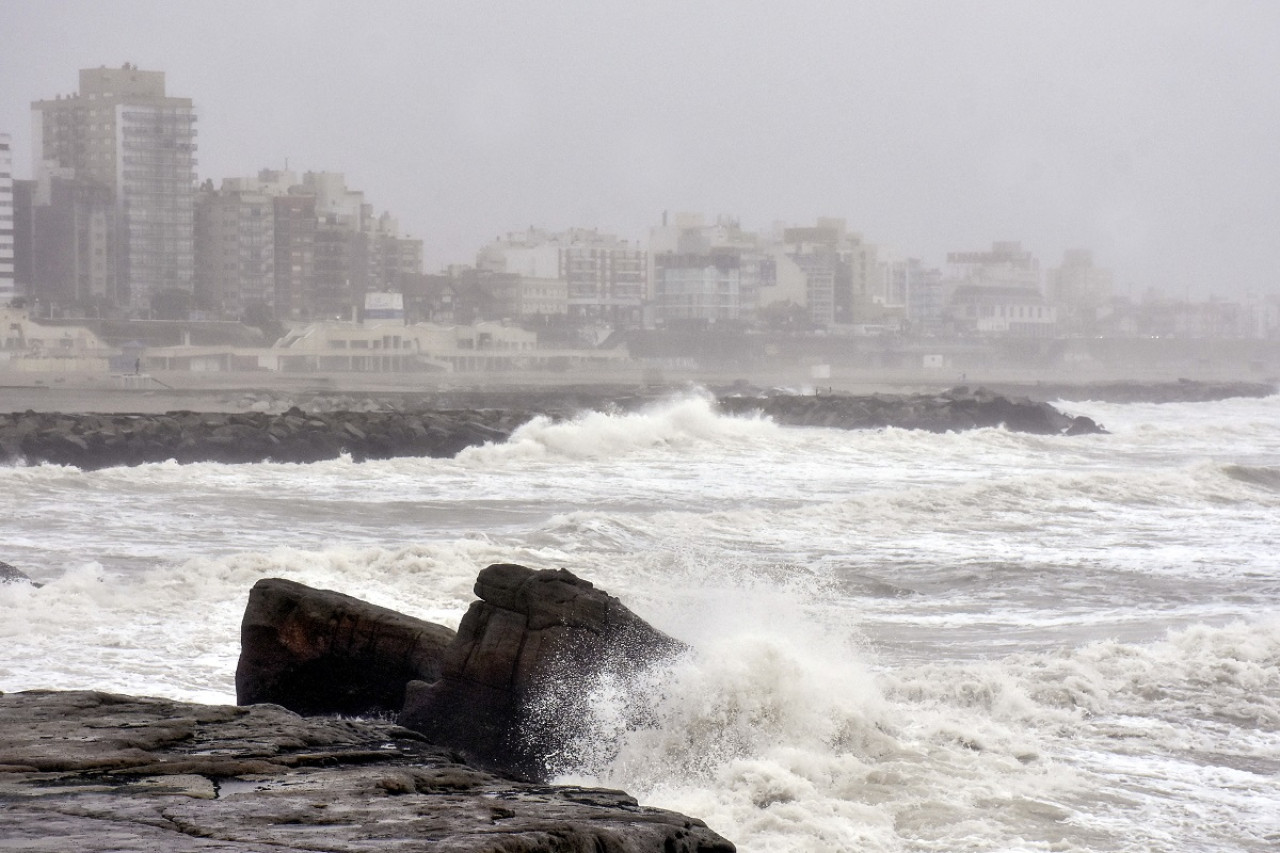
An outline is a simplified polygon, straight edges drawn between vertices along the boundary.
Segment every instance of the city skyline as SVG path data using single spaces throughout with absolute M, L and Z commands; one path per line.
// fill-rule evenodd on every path
M 638 10 L 559 5 L 554 9 L 375 3 L 357 15 L 331 4 L 258 8 L 234 3 L 173 8 L 151 2 L 34 4 L 21 0 L 7 6 L 7 48 L 0 55 L 0 130 L 13 136 L 15 177 L 31 177 L 30 103 L 75 91 L 77 69 L 128 62 L 167 73 L 171 92 L 193 100 L 200 120 L 199 178 L 217 181 L 268 167 L 341 171 L 423 243 L 427 270 L 465 262 L 497 235 L 530 227 L 593 227 L 643 241 L 664 210 L 734 215 L 750 230 L 838 215 L 873 242 L 941 266 L 947 253 L 1017 239 L 1051 265 L 1069 248 L 1085 247 L 1116 273 L 1116 293 L 1137 296 L 1151 286 L 1174 298 L 1275 291 L 1270 262 L 1280 223 L 1280 156 L 1271 142 L 1280 130 L 1280 97 L 1268 87 L 1280 12 L 1245 5 L 1211 10 L 1195 4 L 954 4 L 855 4 L 832 9 L 802 4 L 781 18 L 756 5 L 651 6 Z

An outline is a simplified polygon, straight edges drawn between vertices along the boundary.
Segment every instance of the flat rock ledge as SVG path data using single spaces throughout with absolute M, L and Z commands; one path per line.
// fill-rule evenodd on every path
M 0 847 L 32 853 L 202 851 L 245 853 L 264 851 L 438 851 L 442 853 L 730 853 L 736 848 L 697 819 L 641 805 L 621 791 L 522 783 L 476 769 L 413 732 L 390 723 L 366 719 L 304 718 L 275 705 L 211 706 L 93 692 L 32 691 L 0 695 Z
M 84 414 L 28 412 L 0 414 L 0 464 L 62 464 L 86 470 L 169 461 L 236 463 L 266 462 L 311 463 L 349 454 L 355 462 L 400 457 L 452 457 L 465 448 L 507 440 L 516 429 L 539 415 L 560 419 L 588 410 L 632 411 L 654 403 L 656 398 L 644 395 L 623 395 L 574 399 L 571 411 L 560 398 L 548 398 L 542 408 L 489 408 L 407 411 L 304 411 L 296 406 L 280 414 L 264 412 L 210 413 L 178 411 L 161 414 Z M 721 412 L 738 415 L 763 414 L 785 425 L 822 426 L 850 429 L 894 427 L 942 432 L 991 427 L 1048 435 L 1073 435 L 1103 432 L 1090 418 L 1066 415 L 1047 403 L 1003 396 L 984 389 L 957 388 L 939 394 L 813 395 L 733 392 L 716 397 Z M 536 398 L 521 397 L 536 406 Z

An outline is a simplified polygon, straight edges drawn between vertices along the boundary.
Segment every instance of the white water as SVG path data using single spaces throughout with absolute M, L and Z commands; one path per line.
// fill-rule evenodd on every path
M 261 576 L 286 576 L 454 626 L 468 604 L 476 571 L 497 560 L 569 569 L 613 593 L 654 624 L 696 647 L 692 655 L 634 685 L 601 683 L 596 698 L 598 737 L 563 758 L 564 778 L 626 788 L 644 802 L 696 814 L 747 851 L 1272 850 L 1280 842 L 1280 398 L 1166 405 L 1062 404 L 1105 423 L 1112 435 L 1049 439 L 990 430 L 946 435 L 781 428 L 765 420 L 720 418 L 696 396 L 629 416 L 590 415 L 570 424 L 531 423 L 506 444 L 469 450 L 456 459 L 237 466 L 167 464 L 89 472 L 53 467 L 0 469 L 0 557 L 46 585 L 0 584 L 0 689 L 89 688 L 231 702 L 239 623 L 248 589 Z M 620 722 L 639 707 L 652 723 L 637 730 Z

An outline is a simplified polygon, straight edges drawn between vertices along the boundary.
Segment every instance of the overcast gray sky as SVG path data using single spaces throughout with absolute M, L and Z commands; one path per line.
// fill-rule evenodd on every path
M 1114 269 L 1120 293 L 1156 287 L 1178 298 L 1280 291 L 1275 251 L 1280 240 L 1280 2 L 1015 2 L 1011 0 L 854 2 L 420 2 L 416 0 L 306 1 L 0 0 L 0 131 L 14 135 L 16 176 L 30 177 L 30 101 L 76 90 L 79 68 L 128 63 L 166 72 L 170 94 L 193 98 L 198 110 L 199 176 L 217 181 L 271 167 L 342 171 L 376 208 L 398 216 L 405 231 L 424 239 L 427 269 L 473 260 L 476 248 L 506 230 L 587 226 L 642 239 L 664 210 L 736 215 L 748 228 L 841 215 L 868 239 L 940 265 L 947 251 L 984 249 L 994 240 L 1020 240 L 1053 267 L 1067 247 L 1091 247 L 1098 262 Z

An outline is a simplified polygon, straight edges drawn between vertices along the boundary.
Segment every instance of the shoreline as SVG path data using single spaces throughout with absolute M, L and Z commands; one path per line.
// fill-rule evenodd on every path
M 981 387 L 1001 394 L 1027 396 L 1038 401 L 1104 399 L 1080 395 L 1091 390 L 1103 395 L 1110 386 L 1224 385 L 1269 386 L 1274 394 L 1279 390 L 1274 379 L 1228 371 L 1180 371 L 1172 369 L 1062 372 L 1011 368 L 974 371 L 907 369 L 832 369 L 830 376 L 815 380 L 805 371 L 790 368 L 773 371 L 656 371 L 637 368 L 602 371 L 458 373 L 342 373 L 282 374 L 257 371 L 213 373 L 163 372 L 139 375 L 0 373 L 0 412 L 78 412 L 112 414 L 159 414 L 173 411 L 234 412 L 261 410 L 264 402 L 343 397 L 411 402 L 448 395 L 571 393 L 600 397 L 671 393 L 694 387 L 729 389 L 735 386 L 855 395 L 939 393 L 958 386 Z

